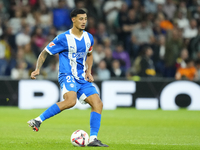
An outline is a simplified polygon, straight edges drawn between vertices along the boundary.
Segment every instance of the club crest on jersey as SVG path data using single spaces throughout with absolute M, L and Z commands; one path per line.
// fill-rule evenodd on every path
M 51 47 L 55 45 L 52 41 L 49 45 L 49 47 Z
M 82 58 L 86 56 L 86 52 L 81 52 L 77 53 L 73 53 L 72 56 L 72 57 L 77 59 Z
M 72 82 L 70 85 L 73 89 L 74 85 Z
M 90 43 L 89 43 L 86 44 L 88 49 L 90 47 Z

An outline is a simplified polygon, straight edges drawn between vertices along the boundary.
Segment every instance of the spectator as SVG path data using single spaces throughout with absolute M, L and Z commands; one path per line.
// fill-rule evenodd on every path
M 153 48 L 154 52 L 154 53 L 152 58 L 154 62 L 157 75 L 163 76 L 164 74 L 164 69 L 165 65 L 164 62 L 164 58 L 166 51 L 166 40 L 165 36 L 161 35 L 160 35 L 157 42 L 154 46 Z
M 58 8 L 53 9 L 53 25 L 55 26 L 57 30 L 64 31 L 69 29 L 72 23 L 70 17 L 70 11 L 69 7 L 68 9 L 64 0 L 59 0 L 58 3 Z M 66 19 L 63 19 L 64 18 Z
M 32 50 L 31 48 L 31 44 L 29 43 L 30 44 L 26 44 L 23 48 L 24 54 L 24 58 L 26 62 L 31 66 L 29 67 L 34 67 L 37 60 L 36 56 Z
M 123 3 L 120 10 L 119 11 L 117 18 L 118 22 L 120 25 L 124 23 L 128 20 L 127 11 L 128 13 L 128 5 L 125 3 Z
M 22 26 L 21 25 L 22 20 L 21 16 L 22 18 L 22 14 L 21 10 L 16 10 L 15 15 L 15 17 L 11 18 L 9 21 L 9 25 L 12 29 L 12 34 L 16 34 L 21 30 Z
M 103 20 L 104 13 L 103 12 L 102 7 L 105 3 L 105 1 L 103 0 L 93 0 L 93 5 L 94 5 L 96 9 L 100 20 Z
M 150 28 L 153 28 L 153 24 L 155 19 L 155 14 L 151 13 L 147 13 L 149 14 L 146 14 L 146 18 L 147 24 Z
M 10 60 L 11 54 L 10 48 L 6 41 L 3 39 L 1 39 L 0 42 L 0 76 L 5 76 L 6 74 L 6 70 L 8 66 L 8 61 Z
M 162 36 L 165 36 L 167 32 L 165 29 L 161 28 L 160 23 L 160 22 L 158 19 L 154 21 L 154 26 L 152 27 L 155 39 L 156 40 L 160 40 L 158 39 Z
M 143 14 L 143 9 L 144 9 L 141 3 L 141 1 L 137 0 L 131 0 L 131 6 L 128 8 L 131 9 L 135 10 L 136 17 L 138 20 L 142 20 Z
M 187 17 L 184 17 L 182 12 L 180 10 L 177 15 L 177 17 L 176 21 L 178 25 L 179 28 L 184 29 L 188 27 L 189 25 L 189 19 L 188 21 Z
M 125 73 L 123 69 L 121 69 L 120 65 L 120 61 L 116 59 L 112 61 L 111 77 L 125 77 Z
M 140 63 L 141 68 L 139 73 L 137 74 L 141 77 L 152 77 L 156 75 L 155 67 L 151 58 L 151 57 L 153 54 L 153 50 L 149 47 L 144 47 L 143 52 L 144 50 L 144 55 L 142 55 Z
M 12 28 L 11 27 L 7 27 L 4 32 L 6 34 L 3 35 L 9 45 L 11 49 L 12 54 L 15 54 L 17 50 L 16 41 L 16 35 L 14 34 L 12 34 Z
M 15 69 L 14 67 L 11 71 L 11 78 L 14 79 L 25 79 L 29 78 L 28 70 L 26 68 L 27 66 L 25 65 L 27 65 L 25 61 L 21 60 L 17 62 L 17 65 Z
M 129 55 L 124 49 L 123 45 L 120 43 L 116 46 L 115 52 L 114 50 L 113 55 L 113 57 L 114 59 L 118 59 L 119 60 L 121 65 L 124 70 L 128 70 L 126 69 L 130 68 L 131 64 Z
M 98 44 L 97 38 L 94 36 L 93 39 L 94 40 L 93 47 L 94 50 L 97 48 Z
M 50 62 L 50 64 L 44 69 L 45 75 L 46 73 L 46 78 L 52 80 L 57 80 L 58 76 L 58 70 L 57 66 L 56 66 L 58 62 L 57 62 L 55 58 L 54 60 Z
M 26 24 L 23 29 L 21 33 L 20 31 L 20 33 L 16 35 L 16 45 L 19 47 L 24 46 L 30 43 L 31 42 L 30 31 L 30 26 L 27 24 Z
M 166 44 L 165 57 L 164 55 L 165 67 L 165 71 L 164 76 L 167 77 L 174 77 L 176 70 L 175 65 L 176 59 L 180 56 L 180 52 L 183 47 L 183 40 L 179 34 L 178 30 L 177 29 L 173 29 L 170 33 L 167 38 Z
M 95 19 L 92 17 L 88 17 L 88 21 L 86 29 L 86 31 L 90 33 L 94 36 L 96 33 L 97 32 Z
M 101 60 L 98 65 L 97 72 L 97 76 L 99 80 L 106 80 L 110 79 L 111 75 L 110 76 L 110 71 L 106 68 L 106 64 L 104 60 Z
M 30 26 L 31 29 L 34 28 L 35 24 L 36 26 L 36 21 L 34 17 L 34 13 L 32 13 L 31 6 L 29 5 L 27 5 L 23 7 L 23 12 L 25 16 L 24 19 L 25 19 L 25 23 Z
M 106 32 L 106 27 L 104 23 L 100 22 L 99 24 L 98 22 L 97 31 L 95 35 L 95 37 L 96 37 L 99 44 L 103 44 L 103 42 L 104 38 L 108 38 L 109 36 L 107 30 Z
M 165 15 L 163 9 L 163 5 L 162 4 L 158 4 L 157 7 L 157 14 L 161 14 Z
M 24 50 L 22 48 L 18 48 L 16 55 L 16 58 L 12 61 L 10 63 L 9 70 L 11 73 L 11 78 L 16 79 L 26 78 L 28 77 L 27 73 L 28 75 L 28 70 L 26 70 L 30 67 L 29 64 L 25 61 L 24 54 Z M 21 76 L 19 75 L 25 75 L 23 76 L 19 77 Z
M 190 15 L 189 14 L 186 6 L 186 2 L 182 1 L 180 1 L 180 3 L 178 5 L 178 10 L 177 11 L 182 13 L 183 17 L 186 18 Z
M 103 40 L 103 44 L 105 49 L 108 48 L 114 49 L 113 48 L 113 44 L 110 42 L 112 42 L 110 38 L 104 38 Z
M 105 62 L 108 70 L 111 71 L 112 67 L 112 63 L 114 59 L 113 59 L 112 55 L 112 51 L 111 48 L 107 47 L 106 49 L 105 47 L 105 58 L 103 59 Z
M 110 0 L 106 1 L 104 6 L 103 7 L 103 11 L 106 17 L 106 21 L 110 28 L 112 26 L 114 22 L 117 17 L 119 11 L 122 5 L 122 1 L 120 0 Z
M 75 0 L 75 2 L 76 8 L 81 9 L 85 9 L 85 2 L 81 0 Z M 86 11 L 87 11 L 87 10 L 86 9 Z
M 99 64 L 101 60 L 105 58 L 105 54 L 103 45 L 102 44 L 98 44 L 97 46 L 93 51 L 93 57 L 94 65 L 98 66 L 96 65 L 98 65 L 98 62 Z
M 85 3 L 86 8 L 88 13 L 88 16 L 90 16 L 94 18 L 96 22 L 97 21 L 100 19 L 100 16 L 96 7 L 95 6 L 94 0 L 87 0 Z
M 189 39 L 196 37 L 198 33 L 197 24 L 196 20 L 195 19 L 191 19 L 190 22 L 190 26 L 184 29 L 183 36 L 184 38 Z
M 172 23 L 168 20 L 166 20 L 164 15 L 161 13 L 159 13 L 157 18 L 159 22 L 161 28 L 165 30 L 172 30 L 174 27 Z
M 128 10 L 128 5 L 125 3 L 123 3 L 119 12 L 117 16 L 116 21 L 115 28 L 116 26 L 116 31 L 118 38 L 119 41 L 122 41 L 124 37 L 123 34 L 123 25 L 127 22 L 128 18 L 127 14 Z
M 14 79 L 28 79 L 29 77 L 28 70 L 26 68 L 27 66 L 25 65 L 27 65 L 25 61 L 21 60 L 17 62 L 17 65 L 15 69 L 14 67 L 11 71 L 11 78 Z
M 121 16 L 121 18 L 119 18 L 120 32 L 118 34 L 118 40 L 123 42 L 126 49 L 128 49 L 130 52 L 129 46 L 130 48 L 129 43 L 130 43 L 131 31 L 132 31 L 136 28 L 138 27 L 138 23 L 139 21 L 136 17 L 136 13 L 134 9 L 130 9 L 128 12 L 128 17 L 127 15 L 127 11 L 124 15 L 124 17 Z M 126 13 L 126 17 L 125 19 L 125 15 Z
M 9 16 L 7 12 L 7 8 L 6 7 L 2 1 L 0 1 L 0 20 L 7 20 Z
M 132 66 L 131 67 L 128 71 L 128 76 L 133 76 L 138 75 L 141 70 L 141 64 L 140 64 L 142 57 L 144 54 L 143 50 L 142 52 L 141 50 L 140 52 L 135 59 Z
M 42 28 L 40 27 L 36 27 L 33 33 L 32 38 L 33 43 L 40 49 L 40 52 L 44 47 L 46 45 L 44 45 L 46 41 L 46 39 L 44 35 L 43 36 Z
M 194 61 L 191 59 L 187 59 L 186 62 L 186 67 L 184 68 L 180 67 L 176 73 L 175 78 L 177 80 L 185 79 L 188 80 L 197 80 L 198 78 L 198 73 L 195 67 L 194 66 Z
M 51 9 L 58 6 L 58 0 L 43 0 L 43 2 L 45 5 L 46 6 Z
M 186 62 L 185 61 L 189 58 L 188 51 L 186 48 L 183 48 L 181 51 L 180 57 L 177 58 L 176 63 L 176 67 L 178 68 L 182 67 L 180 68 L 186 68 Z
M 200 5 L 198 5 L 196 9 L 192 11 L 192 16 L 197 22 L 198 26 L 200 26 Z
M 171 0 L 166 0 L 166 2 L 163 7 L 163 10 L 167 17 L 167 19 L 172 20 L 174 17 L 176 11 L 176 7 L 173 1 Z
M 45 31 L 45 34 L 47 34 L 49 30 L 49 29 L 52 25 L 52 14 L 47 7 L 43 4 L 41 5 L 40 6 L 39 19 L 41 28 Z
M 147 24 L 146 20 L 143 20 L 142 19 L 141 24 L 138 28 L 135 28 L 132 32 L 132 37 L 131 42 L 132 40 L 132 46 L 133 50 L 134 51 L 130 52 L 130 55 L 135 58 L 138 54 L 139 49 L 144 45 L 147 44 L 153 44 L 154 42 L 154 37 L 152 28 L 150 28 Z
M 47 37 L 49 41 L 52 41 L 57 35 L 57 31 L 55 27 L 53 26 L 51 26 L 48 33 Z
M 190 40 L 189 43 L 188 48 L 190 57 L 193 57 L 191 58 L 196 59 L 197 58 L 197 54 L 200 50 L 200 27 L 199 25 L 198 34 L 198 35 Z
M 145 0 L 144 4 L 145 8 L 145 12 L 147 13 L 151 13 L 155 14 L 157 11 L 157 4 L 153 1 L 155 0 Z

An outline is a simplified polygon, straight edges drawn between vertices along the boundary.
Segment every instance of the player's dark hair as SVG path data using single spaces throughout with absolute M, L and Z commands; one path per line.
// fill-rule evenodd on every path
M 71 19 L 72 18 L 77 16 L 79 14 L 86 14 L 86 12 L 82 9 L 76 9 L 72 10 L 72 12 L 70 14 Z

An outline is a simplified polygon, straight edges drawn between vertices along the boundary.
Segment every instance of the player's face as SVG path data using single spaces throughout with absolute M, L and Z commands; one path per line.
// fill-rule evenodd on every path
M 79 14 L 75 17 L 74 17 L 73 21 L 72 19 L 73 23 L 77 29 L 84 30 L 87 22 L 87 15 L 85 14 Z

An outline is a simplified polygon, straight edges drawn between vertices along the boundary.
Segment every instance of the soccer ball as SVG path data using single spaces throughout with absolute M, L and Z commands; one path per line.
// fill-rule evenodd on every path
M 87 133 L 85 131 L 81 130 L 76 130 L 76 131 L 72 133 L 71 138 L 71 143 L 75 146 L 80 147 L 84 147 L 88 145 L 89 141 L 89 137 Z

